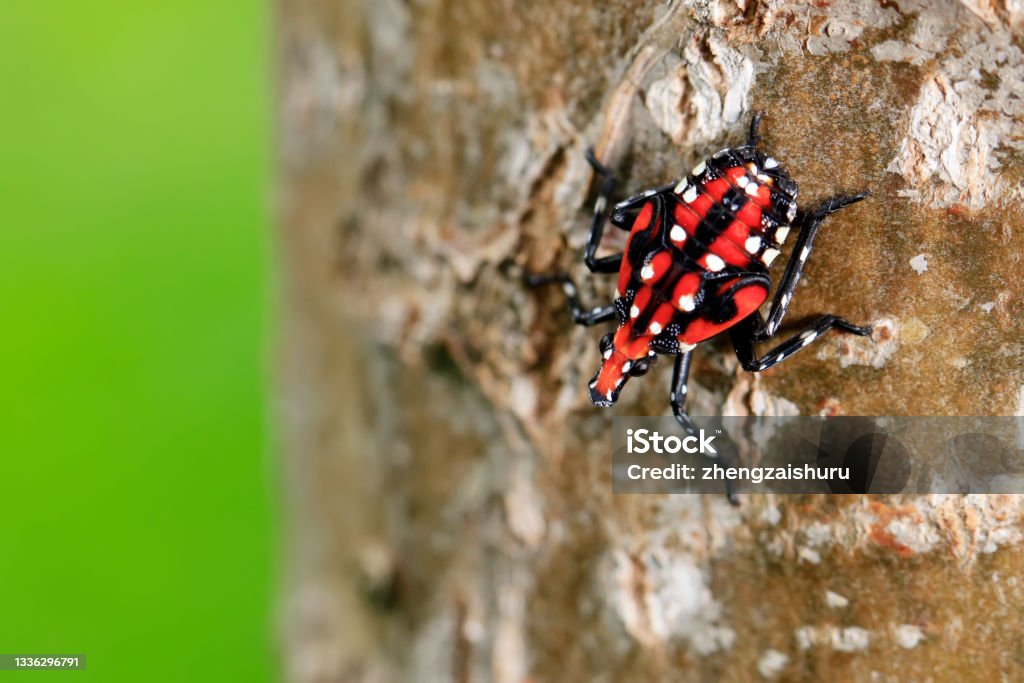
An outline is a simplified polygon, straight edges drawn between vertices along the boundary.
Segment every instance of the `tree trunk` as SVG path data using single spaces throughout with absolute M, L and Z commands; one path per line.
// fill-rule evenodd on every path
M 711 151 L 742 142 L 752 111 L 765 110 L 764 144 L 799 181 L 804 206 L 838 191 L 872 190 L 872 197 L 826 223 L 791 311 L 794 320 L 827 311 L 876 326 L 873 339 L 836 334 L 777 369 L 757 376 L 742 372 L 723 340 L 701 345 L 693 367 L 693 414 L 1023 414 L 1021 293 L 1024 97 L 1023 7 L 1017 0 L 786 2 L 782 0 L 692 0 L 665 2 L 290 0 L 279 4 L 280 217 L 283 271 L 280 415 L 285 456 L 287 554 L 283 624 L 286 676 L 290 681 L 935 680 L 1017 680 L 1024 676 L 1021 500 L 1018 496 L 796 497 L 748 496 L 736 510 L 721 497 L 611 495 L 608 411 L 591 407 L 585 386 L 598 365 L 597 330 L 572 327 L 558 288 L 529 289 L 523 274 L 571 271 L 589 303 L 611 301 L 615 278 L 588 276 L 581 264 L 593 178 L 582 152 L 589 146 L 622 177 L 622 196 L 676 179 Z M 663 361 L 644 379 L 630 383 L 615 413 L 665 415 L 669 364 Z

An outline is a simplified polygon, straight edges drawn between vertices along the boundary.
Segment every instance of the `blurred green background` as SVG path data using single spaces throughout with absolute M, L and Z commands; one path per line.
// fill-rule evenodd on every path
M 0 458 L 0 653 L 85 653 L 86 672 L 0 672 L 0 680 L 151 681 L 261 681 L 277 679 L 272 616 L 275 575 L 274 469 L 267 429 L 269 260 L 269 8 L 260 3 L 207 0 L 166 3 L 5 0 L 0 7 Z

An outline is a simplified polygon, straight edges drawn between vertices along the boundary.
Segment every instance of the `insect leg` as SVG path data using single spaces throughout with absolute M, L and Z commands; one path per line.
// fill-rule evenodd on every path
M 673 371 L 670 390 L 670 402 L 673 414 L 676 420 L 687 434 L 696 434 L 698 430 L 685 412 L 688 388 L 688 378 L 692 357 L 692 350 L 676 355 Z
M 632 196 L 615 204 L 611 212 L 610 222 L 620 228 L 627 231 L 631 229 L 632 221 L 628 221 L 627 213 L 642 207 L 643 204 L 657 195 L 661 195 L 666 192 L 671 192 L 677 185 L 677 183 L 671 183 L 666 185 L 651 189 L 645 191 Z
M 617 272 L 620 268 L 623 255 L 618 254 L 596 259 L 596 253 L 602 239 L 606 221 L 623 230 L 629 231 L 632 223 L 627 213 L 637 208 L 653 196 L 673 188 L 672 184 L 643 192 L 618 203 L 613 206 L 609 215 L 608 209 L 617 181 L 612 171 L 597 160 L 592 149 L 588 149 L 586 153 L 587 160 L 595 171 L 601 178 L 601 190 L 595 202 L 593 219 L 585 250 L 584 261 L 590 271 L 596 273 L 608 273 Z
M 601 178 L 601 188 L 595 203 L 591 229 L 585 249 L 584 262 L 590 271 L 596 273 L 611 273 L 616 272 L 621 268 L 622 254 L 614 255 L 597 259 L 595 256 L 602 238 L 607 217 L 608 206 L 616 185 L 617 180 L 612 171 L 597 160 L 592 149 L 587 149 L 586 158 L 594 170 Z
M 595 172 L 602 180 L 602 188 L 595 202 L 595 224 L 599 216 L 603 216 L 610 203 L 617 181 L 611 169 L 605 166 L 598 161 L 592 149 L 588 149 L 585 154 L 587 160 Z M 655 194 L 675 186 L 671 184 L 652 190 L 644 191 L 617 203 L 612 208 L 610 222 L 615 226 L 627 231 L 631 228 L 625 221 L 625 213 L 640 206 L 646 200 Z
M 528 276 L 527 283 L 532 286 L 538 286 L 553 283 L 560 283 L 568 302 L 570 312 L 575 323 L 584 326 L 590 326 L 613 319 L 616 315 L 616 310 L 614 305 L 592 308 L 588 309 L 581 304 L 577 288 L 572 279 L 567 275 L 546 275 L 542 276 Z
M 752 316 L 731 329 L 731 336 L 736 354 L 743 368 L 750 372 L 761 372 L 781 362 L 807 346 L 829 330 L 835 328 L 863 336 L 871 335 L 871 328 L 856 326 L 834 315 L 825 315 L 802 332 L 789 338 L 758 359 L 754 348 L 758 323 L 756 316 Z
M 688 378 L 692 357 L 692 350 L 677 355 L 674 363 L 670 393 L 670 402 L 673 414 L 678 423 L 688 435 L 696 435 L 699 431 L 685 412 L 688 388 Z M 726 496 L 730 503 L 736 507 L 740 504 L 731 480 L 726 479 Z
M 777 331 L 786 313 L 794 292 L 801 277 L 803 268 L 812 248 L 813 241 L 827 216 L 866 198 L 870 194 L 866 191 L 853 195 L 840 195 L 828 199 L 811 212 L 802 215 L 798 218 L 799 232 L 796 243 L 764 324 L 754 331 L 754 341 L 762 341 L 771 338 Z M 854 328 L 850 330 L 857 334 L 870 334 L 870 328 L 855 327 L 843 320 L 844 326 Z

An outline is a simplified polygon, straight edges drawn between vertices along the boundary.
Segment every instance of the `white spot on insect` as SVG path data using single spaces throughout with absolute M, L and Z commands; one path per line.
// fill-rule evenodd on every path
M 773 248 L 769 248 L 761 255 L 761 260 L 766 266 L 770 266 L 773 262 L 781 253 L 779 250 Z
M 650 189 L 643 192 L 643 197 L 648 197 L 653 196 L 658 191 L 654 189 Z
M 755 183 L 750 183 L 745 188 L 745 193 L 751 196 L 756 196 L 758 192 L 760 186 Z
M 909 263 L 915 272 L 920 275 L 927 271 L 928 265 L 927 254 L 922 253 L 910 259 Z
M 791 203 L 787 211 L 787 220 L 792 222 L 796 215 L 797 207 L 795 203 Z
M 660 324 L 656 322 L 652 322 L 649 327 L 650 334 L 655 335 L 660 334 L 663 328 Z
M 802 347 L 806 347 L 808 345 L 813 342 L 818 333 L 813 330 L 808 330 L 801 334 L 800 338 L 802 341 Z
M 723 270 L 726 264 L 720 257 L 712 253 L 708 253 L 705 260 L 708 270 L 715 272 Z
M 692 169 L 691 174 L 693 176 L 699 176 L 704 173 L 706 169 L 706 165 L 705 161 L 701 161 L 699 164 Z
M 716 152 L 712 157 L 716 159 L 720 158 L 726 154 L 727 154 L 728 150 L 729 149 L 723 149 Z
M 674 194 L 681 194 L 689 187 L 689 183 L 687 178 L 683 178 L 676 186 L 674 189 Z
M 605 360 L 609 359 L 612 356 L 613 350 L 612 348 L 608 348 L 602 355 Z
M 599 214 L 604 212 L 606 208 L 607 204 L 607 199 L 603 194 L 596 199 L 595 204 L 595 213 Z
M 627 373 L 631 370 L 632 366 L 632 362 L 630 361 L 626 361 L 628 362 L 624 363 L 621 369 L 622 373 Z
M 772 182 L 772 178 L 767 175 L 758 173 L 755 174 L 758 181 L 762 183 L 768 184 Z
M 790 293 L 785 293 L 787 294 L 784 294 L 781 300 L 781 306 L 785 307 L 789 304 L 791 297 Z
M 688 186 L 682 196 L 682 199 L 687 203 L 691 203 L 695 201 L 697 197 L 697 190 L 695 186 Z
M 744 245 L 747 252 L 752 254 L 757 252 L 761 247 L 762 243 L 760 237 L 756 236 L 752 236 L 747 238 Z
M 679 308 L 685 311 L 689 312 L 694 310 L 695 306 L 695 301 L 693 295 L 685 294 L 679 297 L 678 302 Z
M 681 387 L 680 388 L 680 393 L 685 394 L 687 393 L 687 387 L 685 384 Z
M 696 348 L 696 344 L 690 344 L 683 342 L 679 342 L 679 353 L 686 353 Z
M 596 385 L 597 384 L 596 380 L 589 383 L 589 388 L 593 389 Z
M 605 396 L 608 401 L 613 401 L 613 396 L 614 392 L 613 390 L 609 390 L 606 394 Z M 617 383 L 617 387 L 619 385 L 618 381 Z
M 787 226 L 779 228 L 775 233 L 775 241 L 780 244 L 784 244 L 790 232 L 791 228 Z
M 641 278 L 644 280 L 649 280 L 653 278 L 655 274 L 654 270 L 649 264 L 644 266 L 641 270 Z
M 778 167 L 779 165 L 778 161 L 773 158 L 767 157 L 764 163 L 764 167 L 767 169 L 773 169 Z
M 640 310 L 636 305 L 633 305 L 630 310 L 630 318 L 635 318 L 639 316 Z
M 758 171 L 756 164 L 752 162 L 748 162 L 745 166 L 748 171 L 753 175 L 757 175 Z
M 576 289 L 574 285 L 569 282 L 565 282 L 562 287 L 563 291 L 567 296 L 572 297 L 576 296 Z
M 743 188 L 747 187 L 750 182 L 750 178 L 746 175 L 742 175 L 736 179 L 736 183 L 738 187 Z
M 684 242 L 687 236 L 685 229 L 681 225 L 675 224 L 672 228 L 670 232 L 670 239 L 675 242 Z
M 808 258 L 810 251 L 810 247 L 806 246 L 802 249 L 799 257 L 800 261 L 804 261 Z

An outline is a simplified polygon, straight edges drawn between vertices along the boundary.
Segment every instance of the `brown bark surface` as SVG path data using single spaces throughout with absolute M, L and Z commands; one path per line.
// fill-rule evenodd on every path
M 524 288 L 523 273 L 568 270 L 595 305 L 613 297 L 614 278 L 589 278 L 581 264 L 592 178 L 582 153 L 589 145 L 623 177 L 622 196 L 678 177 L 708 153 L 740 141 L 753 110 L 765 109 L 764 144 L 797 179 L 805 206 L 836 192 L 870 188 L 874 197 L 834 217 L 824 228 L 790 311 L 794 321 L 828 310 L 876 326 L 872 340 L 835 335 L 776 369 L 756 376 L 742 372 L 723 339 L 701 345 L 692 373 L 693 414 L 1021 415 L 1024 411 L 1022 279 L 1024 172 L 1024 8 L 1015 1 L 691 0 L 680 2 L 287 0 L 279 4 L 280 219 L 283 272 L 279 416 L 286 462 L 287 554 L 282 630 L 288 681 L 1017 680 L 1024 676 L 1021 498 L 1014 496 L 847 498 L 749 496 L 738 511 L 716 497 L 611 496 L 608 411 L 590 406 L 585 385 L 598 365 L 597 330 L 571 327 L 559 291 Z M 669 364 L 663 359 L 646 378 L 629 383 L 617 414 L 665 414 Z

